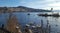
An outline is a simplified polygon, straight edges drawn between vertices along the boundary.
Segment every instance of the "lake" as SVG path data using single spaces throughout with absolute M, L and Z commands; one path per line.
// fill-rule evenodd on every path
M 17 18 L 19 22 L 19 25 L 20 23 L 23 27 L 24 26 L 29 23 L 32 22 L 36 25 L 41 25 L 41 20 L 43 20 L 43 24 L 45 28 L 47 24 L 47 19 L 49 21 L 49 25 L 51 25 L 51 33 L 55 33 L 60 32 L 60 17 L 49 17 L 39 16 L 36 14 L 45 13 L 53 13 L 51 12 L 14 12 L 13 15 L 15 15 Z M 5 26 L 7 22 L 9 17 L 9 13 L 4 13 L 0 14 L 0 27 L 1 25 L 1 24 L 5 24 Z M 30 13 L 30 15 L 27 14 Z

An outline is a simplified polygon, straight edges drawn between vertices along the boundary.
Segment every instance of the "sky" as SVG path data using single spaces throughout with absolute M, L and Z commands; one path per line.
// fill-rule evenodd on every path
M 10 7 L 23 6 L 30 7 L 30 8 L 43 9 L 48 9 L 46 10 L 50 9 L 49 10 L 52 8 L 55 10 L 60 10 L 60 0 L 0 0 L 0 7 L 4 7 L 5 6 Z

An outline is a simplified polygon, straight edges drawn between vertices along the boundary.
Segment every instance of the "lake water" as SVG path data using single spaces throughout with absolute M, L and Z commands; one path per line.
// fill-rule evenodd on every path
M 43 13 L 52 13 L 50 12 L 16 12 L 12 14 L 15 15 L 17 18 L 19 22 L 22 26 L 27 25 L 25 24 L 32 22 L 36 24 L 34 25 L 41 25 L 41 20 L 43 20 L 44 28 L 46 26 L 47 22 L 48 19 L 50 26 L 51 24 L 51 33 L 55 33 L 60 32 L 60 17 L 47 17 L 39 16 L 36 14 Z M 0 27 L 1 25 L 1 24 L 5 24 L 6 26 L 6 22 L 7 22 L 9 17 L 9 13 L 2 13 L 4 14 L 0 14 Z M 27 14 L 30 13 L 30 15 Z

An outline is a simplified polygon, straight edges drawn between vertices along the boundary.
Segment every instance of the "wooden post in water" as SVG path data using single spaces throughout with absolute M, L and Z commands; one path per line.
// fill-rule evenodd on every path
M 43 20 L 41 20 L 41 33 L 43 33 Z
M 2 24 L 2 28 L 4 28 L 4 24 Z
M 48 31 L 49 27 L 49 21 L 47 20 L 46 32 L 49 33 L 49 29 Z
M 1 28 L 4 29 L 4 25 L 3 23 Z M 3 33 L 5 32 L 3 31 L 2 31 Z
M 51 32 L 51 25 L 49 25 L 49 33 Z

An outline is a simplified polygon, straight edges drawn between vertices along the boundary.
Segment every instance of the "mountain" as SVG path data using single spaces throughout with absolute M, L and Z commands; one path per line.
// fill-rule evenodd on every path
M 19 7 L 0 7 L 0 12 L 51 12 L 51 10 L 50 10 L 38 9 L 31 8 L 22 6 L 17 6 Z
M 51 12 L 51 10 L 50 10 L 38 9 L 31 8 L 22 6 L 18 6 L 18 8 L 24 9 L 28 12 Z

